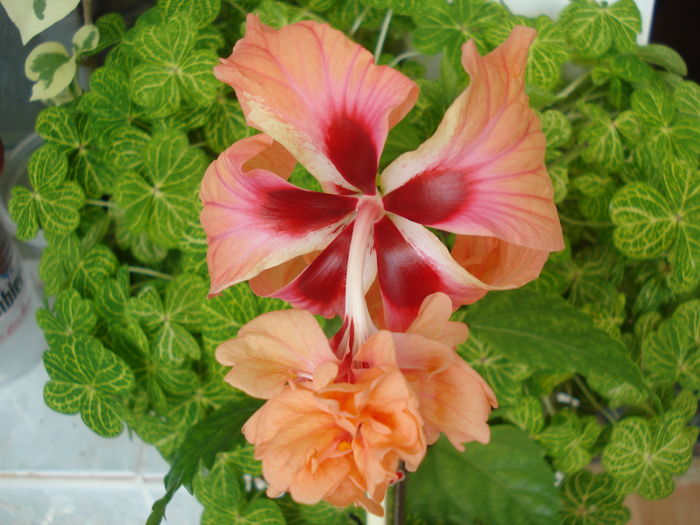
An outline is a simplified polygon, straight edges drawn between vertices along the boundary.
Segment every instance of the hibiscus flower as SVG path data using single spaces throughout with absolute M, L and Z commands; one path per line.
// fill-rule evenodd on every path
M 433 136 L 413 152 L 402 154 L 378 176 L 378 163 L 389 129 L 404 117 L 418 98 L 417 85 L 398 71 L 374 64 L 371 54 L 328 25 L 305 20 L 274 31 L 249 14 L 245 38 L 237 42 L 230 57 L 214 69 L 217 77 L 233 87 L 249 124 L 263 133 L 232 144 L 207 170 L 200 193 L 204 206 L 201 218 L 209 243 L 208 257 L 212 295 L 247 279 L 258 295 L 277 297 L 317 314 L 345 316 L 359 345 L 369 333 L 364 295 L 374 283 L 380 295 L 385 326 L 394 331 L 406 330 L 426 297 L 436 291 L 448 295 L 454 307 L 476 301 L 488 291 L 518 287 L 537 277 L 549 253 L 564 248 L 550 180 L 544 165 L 545 140 L 535 113 L 529 108 L 524 82 L 527 52 L 536 32 L 518 26 L 503 44 L 482 58 L 471 40 L 464 45 L 462 61 L 471 79 L 469 87 L 453 102 Z M 287 182 L 297 160 L 319 181 L 325 193 L 301 189 Z M 457 234 L 452 255 L 428 227 Z
M 253 396 L 269 400 L 245 424 L 243 431 L 248 441 L 255 445 L 255 457 L 262 461 L 263 475 L 269 484 L 268 495 L 273 498 L 287 491 L 298 502 L 312 504 L 323 499 L 337 506 L 345 506 L 355 503 L 376 514 L 382 514 L 381 504 L 388 486 L 402 478 L 398 471 L 399 461 L 404 461 L 408 471 L 415 471 L 426 453 L 426 445 L 436 441 L 441 431 L 461 451 L 465 442 L 476 440 L 484 443 L 489 440 L 488 419 L 491 407 L 496 405 L 495 397 L 481 377 L 456 354 L 453 347 L 467 337 L 467 326 L 449 320 L 453 305 L 447 295 L 436 293 L 425 299 L 417 317 L 405 333 L 377 332 L 361 343 L 355 354 L 336 355 L 314 317 L 308 311 L 288 310 L 266 313 L 242 327 L 237 337 L 218 346 L 216 357 L 222 364 L 233 367 L 226 377 L 227 382 Z

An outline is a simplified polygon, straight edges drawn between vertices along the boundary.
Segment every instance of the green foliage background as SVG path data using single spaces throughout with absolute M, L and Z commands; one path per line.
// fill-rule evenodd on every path
M 407 481 L 409 523 L 574 524 L 624 523 L 630 516 L 621 501 L 633 491 L 649 499 L 663 498 L 673 491 L 673 477 L 688 469 L 698 429 L 689 423 L 696 413 L 700 384 L 700 189 L 700 86 L 686 79 L 683 59 L 666 46 L 635 44 L 641 18 L 633 0 L 602 4 L 589 0 L 573 0 L 557 20 L 514 16 L 500 3 L 478 0 L 198 0 L 161 0 L 129 29 L 115 13 L 96 21 L 101 38 L 94 53 L 108 49 L 104 65 L 91 74 L 89 90 L 70 104 L 44 109 L 35 126 L 45 142 L 28 163 L 31 188 L 15 187 L 10 208 L 21 238 L 32 238 L 41 227 L 49 242 L 39 269 L 52 301 L 37 315 L 50 347 L 43 360 L 51 379 L 43 391 L 47 405 L 61 413 L 80 413 L 87 427 L 108 438 L 128 428 L 156 447 L 172 465 L 163 499 L 157 502 L 148 523 L 159 523 L 174 492 L 184 484 L 206 507 L 201 523 L 336 524 L 363 522 L 363 512 L 326 506 L 302 507 L 288 499 L 268 500 L 242 476 L 260 476 L 260 467 L 239 430 L 257 404 L 223 383 L 224 369 L 213 360 L 214 348 L 259 313 L 286 307 L 279 301 L 256 298 L 243 284 L 207 300 L 206 242 L 199 224 L 198 186 L 207 164 L 228 145 L 250 133 L 231 89 L 215 81 L 210 69 L 242 35 L 245 13 L 253 11 L 276 28 L 302 19 L 325 20 L 373 50 L 383 22 L 390 22 L 380 58 L 416 80 L 422 91 L 417 107 L 391 132 L 381 164 L 418 145 L 433 132 L 446 108 L 469 81 L 459 62 L 459 47 L 472 37 L 483 54 L 501 43 L 517 23 L 539 30 L 529 58 L 527 80 L 532 106 L 539 112 L 548 142 L 546 157 L 567 242 L 566 250 L 552 255 L 540 279 L 519 291 L 495 293 L 456 314 L 471 326 L 471 336 L 459 351 L 494 388 L 501 406 L 492 416 L 493 440 L 488 446 L 472 444 L 461 454 L 442 441 L 432 447 L 422 467 Z M 312 178 L 300 167 L 292 180 L 306 186 Z M 426 78 L 427 63 L 440 63 L 438 78 Z

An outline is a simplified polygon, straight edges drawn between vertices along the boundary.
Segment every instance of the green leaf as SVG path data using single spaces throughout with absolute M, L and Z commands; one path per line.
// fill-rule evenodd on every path
M 135 173 L 127 173 L 120 178 L 114 191 L 114 198 L 125 211 L 126 226 L 136 233 L 146 232 L 154 243 L 166 248 L 176 247 L 180 241 L 187 219 L 196 212 L 197 206 L 196 192 L 207 164 L 207 159 L 203 152 L 196 148 L 190 147 L 186 135 L 176 132 L 171 131 L 155 134 L 146 148 L 145 157 L 146 179 Z
M 537 36 L 530 48 L 525 81 L 529 84 L 534 84 L 545 90 L 555 89 L 561 77 L 561 68 L 569 59 L 568 47 L 563 30 L 559 24 L 554 24 L 551 19 L 545 16 L 539 16 L 535 21 L 534 26 L 537 31 Z
M 608 115 L 601 110 L 596 119 L 586 123 L 580 130 L 577 142 L 587 145 L 581 154 L 582 158 L 587 162 L 597 165 L 607 171 L 617 171 L 621 168 L 624 161 L 624 152 L 622 142 L 617 130 L 614 124 Z
M 150 115 L 157 117 L 167 116 L 180 108 L 181 98 L 194 106 L 207 106 L 219 88 L 219 84 L 213 75 L 212 68 L 216 63 L 216 56 L 213 52 L 193 50 L 197 36 L 188 17 L 170 18 L 166 23 L 143 26 L 135 39 L 134 48 L 144 62 L 133 68 L 130 78 L 132 99 L 137 103 L 145 107 Z
M 20 186 L 13 188 L 13 197 L 9 207 L 10 214 L 18 225 L 17 238 L 31 238 L 35 236 L 40 225 L 47 233 L 64 234 L 71 232 L 77 227 L 80 220 L 79 211 L 84 202 L 84 193 L 74 182 L 65 182 L 68 168 L 67 158 L 58 145 L 46 144 L 37 150 L 31 157 L 28 167 L 29 180 L 36 191 L 32 192 Z
M 95 24 L 99 32 L 99 39 L 97 47 L 88 54 L 95 54 L 103 50 L 120 42 L 126 31 L 126 26 L 123 17 L 117 13 L 109 13 L 100 17 L 96 20 Z
M 700 202 L 700 179 L 695 171 L 681 162 L 666 162 L 662 169 L 662 178 L 665 196 L 647 183 L 632 183 L 625 186 L 616 194 L 611 203 L 611 211 L 612 219 L 618 227 L 614 233 L 614 240 L 617 247 L 626 254 L 638 258 L 655 258 L 667 252 L 672 265 L 672 274 L 669 284 L 679 292 L 692 290 L 700 275 Z
M 126 126 L 117 129 L 110 135 L 110 156 L 113 158 L 115 165 L 119 167 L 121 171 L 129 171 L 141 169 L 144 163 L 143 152 L 147 146 L 150 139 L 148 134 L 132 126 Z
M 122 419 L 119 409 L 120 402 L 115 396 L 128 393 L 134 387 L 134 377 L 128 366 L 117 356 L 105 348 L 95 338 L 81 337 L 62 344 L 59 348 L 43 354 L 44 364 L 51 379 L 44 387 L 44 399 L 48 406 L 57 411 L 70 414 L 79 411 L 85 424 L 98 434 L 108 437 L 117 436 L 123 429 Z
M 127 75 L 123 70 L 113 67 L 103 67 L 96 70 L 90 77 L 90 90 L 82 96 L 78 104 L 78 110 L 89 115 L 92 125 L 101 131 L 102 139 L 105 145 L 118 150 L 118 147 L 112 146 L 112 134 L 117 129 L 130 126 L 132 120 L 138 117 L 139 112 L 129 100 L 129 80 Z
M 509 359 L 492 344 L 477 337 L 472 333 L 466 342 L 458 347 L 459 353 L 485 380 L 494 391 L 501 406 L 508 406 L 521 403 L 522 395 L 522 383 L 531 373 L 527 366 Z
M 204 133 L 206 142 L 215 152 L 219 153 L 225 150 L 235 142 L 250 135 L 252 128 L 248 127 L 245 121 L 245 118 L 238 102 L 225 96 L 221 91 L 216 99 L 208 124 L 204 128 Z
M 74 270 L 71 282 L 73 287 L 84 297 L 92 298 L 98 291 L 106 280 L 115 274 L 118 265 L 116 256 L 109 248 L 102 244 L 98 244 L 82 256 Z
M 138 296 L 130 301 L 129 311 L 139 319 L 153 340 L 153 356 L 158 361 L 177 366 L 189 359 L 198 359 L 200 354 L 199 345 L 189 330 L 199 330 L 202 320 L 201 305 L 206 293 L 206 286 L 198 276 L 180 275 L 170 282 L 166 290 L 165 304 L 162 303 L 159 294 L 151 287 L 145 288 Z
M 684 81 L 677 86 L 674 90 L 674 100 L 677 110 L 683 113 L 697 117 L 700 117 L 700 87 L 697 83 L 690 81 Z
M 53 313 L 45 309 L 38 309 L 37 314 L 37 321 L 43 332 L 47 342 L 51 348 L 58 348 L 64 343 L 69 343 L 76 336 L 89 336 L 93 334 L 97 322 L 97 318 L 93 310 L 91 301 L 82 299 L 76 290 L 63 290 L 56 298 Z
M 186 434 L 186 428 L 182 428 L 181 422 L 174 422 L 161 417 L 152 416 L 143 414 L 134 416 L 135 432 L 146 442 L 155 445 L 165 459 L 171 460 L 181 446 Z
M 244 441 L 241 429 L 246 420 L 259 408 L 260 404 L 257 400 L 249 400 L 245 402 L 238 401 L 227 404 L 188 430 L 185 440 L 175 455 L 164 481 L 166 493 L 162 498 L 154 503 L 151 514 L 147 521 L 147 525 L 156 525 L 160 524 L 165 515 L 165 508 L 172 497 L 179 487 L 183 485 L 191 490 L 194 479 L 201 467 L 212 468 L 217 453 L 230 450 Z
M 657 331 L 644 339 L 642 349 L 643 366 L 652 381 L 678 383 L 686 388 L 695 389 L 700 388 L 700 301 L 696 300 L 684 303 L 677 309 L 672 317 L 662 322 Z
M 560 22 L 570 41 L 580 54 L 589 57 L 598 57 L 604 54 L 613 46 L 621 51 L 634 51 L 636 47 L 636 35 L 641 31 L 641 16 L 638 9 L 633 0 L 620 0 L 609 5 L 605 3 L 601 4 L 593 0 L 577 0 L 568 5 L 560 15 Z
M 545 424 L 541 400 L 533 396 L 525 396 L 514 405 L 505 409 L 504 413 L 504 417 L 511 422 L 529 434 L 534 435 L 538 433 L 543 429 Z
M 273 28 L 278 29 L 290 24 L 304 20 L 317 18 L 308 9 L 304 9 L 288 3 L 275 0 L 262 0 L 258 5 L 255 12 L 259 15 L 262 22 L 273 27 Z
M 542 130 L 547 140 L 547 147 L 549 151 L 566 145 L 570 140 L 572 133 L 572 128 L 570 123 L 566 116 L 561 112 L 556 110 L 550 110 L 543 112 L 540 116 Z
M 12 188 L 11 198 L 8 209 L 10 216 L 17 226 L 16 237 L 21 240 L 33 239 L 37 235 L 39 228 L 39 222 L 36 203 L 34 199 L 34 193 L 21 186 L 16 186 Z
M 242 475 L 233 462 L 224 454 L 219 454 L 218 458 L 213 467 L 206 477 L 199 474 L 194 481 L 194 489 L 196 497 L 204 507 L 204 512 L 201 519 L 202 524 L 211 525 L 223 523 L 277 525 L 284 525 L 285 521 L 281 511 L 274 501 L 267 499 L 260 499 L 247 505 L 243 496 Z
M 561 520 L 562 525 L 622 525 L 628 522 L 630 518 L 630 512 L 623 504 L 623 496 L 616 491 L 613 480 L 606 474 L 594 474 L 585 470 L 566 478 L 561 490 L 563 505 Z
M 77 127 L 73 119 L 73 113 L 68 109 L 64 107 L 50 107 L 41 111 L 37 117 L 35 127 L 37 134 L 48 141 L 65 147 L 71 149 L 79 149 L 81 142 Z
M 470 39 L 474 40 L 479 52 L 483 54 L 489 50 L 485 32 L 488 27 L 495 24 L 504 17 L 504 10 L 502 6 L 491 2 L 477 2 L 470 0 L 456 0 L 451 3 L 439 1 L 432 1 L 421 11 L 415 15 L 416 28 L 413 34 L 412 44 L 418 50 L 426 54 L 435 54 L 447 49 L 448 54 L 458 56 L 461 46 Z
M 602 428 L 591 415 L 581 419 L 573 412 L 564 411 L 557 414 L 551 424 L 535 438 L 547 449 L 549 455 L 555 458 L 554 463 L 557 469 L 565 473 L 570 474 L 579 471 L 589 464 L 593 456 L 593 447 L 601 432 Z
M 674 213 L 665 197 L 647 183 L 630 183 L 616 193 L 611 203 L 611 216 L 617 227 L 614 233 L 614 243 L 626 255 L 637 258 L 655 258 L 666 252 L 673 242 L 674 224 Z
M 478 303 L 469 308 L 465 320 L 476 339 L 491 345 L 508 358 L 536 369 L 552 368 L 584 374 L 597 373 L 628 384 L 646 393 L 647 388 L 638 369 L 628 357 L 626 349 L 617 341 L 604 332 L 596 328 L 585 314 L 567 305 L 562 298 L 542 295 L 526 290 L 493 293 L 488 295 Z
M 208 246 L 205 233 L 198 219 L 192 219 L 186 223 L 179 245 L 182 255 L 182 266 L 183 272 L 198 275 L 207 276 L 208 272 L 206 259 L 207 247 Z
M 408 488 L 407 511 L 416 515 L 430 523 L 462 523 L 476 521 L 487 523 L 532 524 L 555 524 L 560 502 L 553 484 L 553 474 L 544 459 L 544 451 L 522 431 L 511 426 L 493 426 L 491 440 L 488 445 L 470 444 L 465 452 L 458 452 L 444 438 L 431 448 L 417 472 L 408 477 Z
M 41 100 L 48 101 L 64 93 L 75 77 L 76 71 L 76 62 L 75 57 L 69 55 L 64 46 L 57 42 L 44 42 L 32 50 L 25 61 L 25 75 L 35 83 L 32 89 L 32 95 L 29 101 Z
M 676 51 L 669 47 L 661 44 L 649 44 L 647 45 L 638 47 L 636 51 L 637 55 L 647 62 L 651 64 L 663 67 L 669 72 L 674 73 L 683 77 L 687 76 L 688 72 L 687 67 L 682 57 Z
M 609 443 L 603 451 L 603 465 L 625 493 L 637 492 L 646 499 L 660 499 L 669 495 L 674 487 L 672 476 L 684 473 L 690 465 L 692 458 L 692 448 L 698 434 L 698 429 L 686 427 L 684 418 L 675 412 L 670 412 L 665 415 L 647 420 L 640 417 L 631 417 L 624 420 L 614 427 Z
M 48 236 L 49 246 L 43 251 L 39 269 L 39 274 L 44 284 L 46 294 L 51 295 L 55 295 L 66 287 L 70 282 L 76 266 L 80 259 L 79 247 L 80 243 L 76 235 L 73 233 L 65 236 Z
M 79 55 L 86 54 L 96 49 L 100 38 L 99 31 L 96 25 L 88 24 L 81 27 L 73 36 L 72 41 L 75 55 Z
M 217 16 L 221 8 L 221 0 L 198 0 L 196 3 L 189 0 L 160 0 L 158 4 L 162 10 L 165 18 L 168 19 L 182 17 L 190 17 L 194 22 L 196 27 L 201 28 L 205 27 L 211 24 Z
M 203 334 L 218 344 L 234 337 L 242 326 L 259 315 L 268 311 L 280 310 L 287 307 L 283 301 L 258 298 L 250 289 L 247 283 L 242 283 L 227 289 L 219 295 L 205 301 L 203 307 Z

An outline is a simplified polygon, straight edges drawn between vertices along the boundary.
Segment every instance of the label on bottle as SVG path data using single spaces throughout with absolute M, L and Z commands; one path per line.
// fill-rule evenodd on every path
M 28 286 L 20 264 L 19 255 L 8 242 L 4 250 L 0 250 L 0 346 L 9 339 L 26 320 L 30 313 L 31 307 L 31 295 L 28 290 Z

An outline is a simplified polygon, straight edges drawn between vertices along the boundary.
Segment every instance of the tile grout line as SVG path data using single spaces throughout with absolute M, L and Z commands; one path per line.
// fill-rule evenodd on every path
M 67 481 L 93 481 L 118 482 L 129 481 L 143 483 L 163 482 L 164 476 L 162 475 L 151 474 L 151 475 L 131 473 L 96 473 L 87 471 L 85 472 L 22 472 L 0 471 L 0 481 L 5 480 L 21 480 L 54 481 L 58 480 Z

